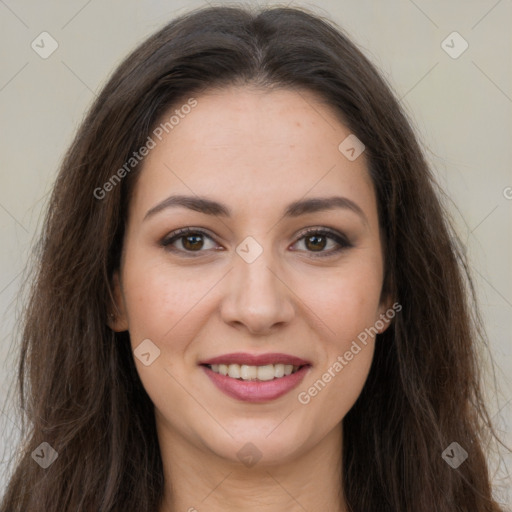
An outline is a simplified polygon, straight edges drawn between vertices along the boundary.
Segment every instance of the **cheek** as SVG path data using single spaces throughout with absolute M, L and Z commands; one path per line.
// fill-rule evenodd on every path
M 346 342 L 348 338 L 356 336 L 367 327 L 373 325 L 379 316 L 380 297 L 382 284 L 382 275 L 378 261 L 358 262 L 355 257 L 350 264 L 340 266 L 336 271 L 322 276 L 316 275 L 308 285 L 308 291 L 304 288 L 301 294 L 307 298 L 307 303 L 323 322 L 325 330 L 333 337 L 341 342 Z M 302 286 L 304 287 L 308 281 L 305 277 Z
M 164 344 L 178 332 L 182 336 L 184 330 L 193 323 L 189 320 L 195 315 L 202 298 L 205 294 L 215 283 L 213 276 L 209 279 L 208 275 L 198 276 L 197 272 L 174 268 L 163 262 L 153 263 L 142 258 L 142 254 L 135 253 L 131 259 L 126 262 L 125 275 L 125 294 L 129 323 L 130 333 L 140 336 L 153 338 Z
M 331 302 L 331 308 L 323 318 L 330 329 L 324 328 L 324 335 L 320 337 L 317 353 L 319 360 L 317 365 L 303 383 L 297 393 L 297 401 L 306 407 L 307 417 L 305 421 L 311 421 L 310 429 L 315 430 L 315 418 L 321 415 L 325 428 L 330 428 L 342 420 L 357 400 L 367 379 L 373 358 L 375 342 L 371 330 L 376 321 L 375 314 L 379 296 L 374 292 L 367 294 L 363 293 L 364 287 L 351 288 L 347 286 L 344 290 L 338 293 L 337 300 Z
M 314 401 L 316 407 L 322 408 L 333 422 L 338 421 L 347 413 L 357 399 L 367 378 L 373 357 L 375 324 L 379 317 L 379 303 L 382 277 L 379 262 L 353 259 L 351 264 L 339 269 L 336 273 L 319 281 L 308 298 L 308 303 L 321 319 L 322 333 L 319 337 L 319 364 L 301 387 L 302 399 L 299 395 L 299 402 L 305 404 Z
M 373 353 L 373 346 L 369 344 L 365 347 L 361 345 L 361 352 L 353 356 L 351 361 L 346 361 L 344 353 L 340 356 L 340 360 L 335 359 L 328 364 L 320 375 L 308 383 L 309 387 L 305 388 L 303 394 L 299 396 L 299 402 L 310 408 L 310 413 L 314 407 L 318 411 L 322 411 L 326 424 L 333 426 L 342 420 L 352 407 L 360 395 L 368 376 L 371 365 Z
M 177 270 L 164 263 L 151 261 L 142 252 L 133 251 L 126 260 L 124 271 L 124 288 L 131 344 L 135 354 L 134 360 L 143 386 L 158 410 L 189 410 L 191 406 L 190 396 L 183 386 L 187 376 L 184 369 L 193 366 L 192 355 L 187 349 L 201 328 L 201 323 L 209 314 L 204 308 L 206 303 L 200 300 L 215 283 L 213 279 L 206 276 L 192 278 L 193 274 Z M 137 348 L 144 340 L 150 340 L 157 348 L 150 345 L 151 363 L 147 366 L 137 356 Z M 173 421 L 184 421 L 179 414 Z M 158 355 L 153 359 L 153 353 Z

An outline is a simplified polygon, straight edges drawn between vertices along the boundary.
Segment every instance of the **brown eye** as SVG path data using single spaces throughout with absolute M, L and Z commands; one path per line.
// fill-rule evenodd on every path
M 176 231 L 167 236 L 160 242 L 162 246 L 170 251 L 181 253 L 188 256 L 201 253 L 209 249 L 216 250 L 216 246 L 212 237 L 202 230 L 188 227 Z M 338 253 L 353 246 L 345 236 L 339 233 L 324 229 L 311 229 L 303 234 L 296 243 L 304 241 L 305 251 L 313 254 L 314 257 L 327 257 Z M 205 249 L 205 240 L 213 241 L 213 246 Z M 180 243 L 181 247 L 176 244 Z
M 200 239 L 203 235 L 192 234 L 190 235 L 182 236 L 181 238 L 183 247 L 188 250 L 192 250 L 201 249 L 204 243 L 205 242 Z
M 318 254 L 313 254 L 314 257 L 321 257 L 333 255 L 351 247 L 352 245 L 345 236 L 334 231 L 323 229 L 311 229 L 302 234 L 297 243 L 303 241 L 307 252 Z M 329 247 L 329 240 L 335 244 L 330 243 L 332 249 L 324 250 Z
M 305 244 L 307 248 L 312 250 L 313 251 L 320 251 L 324 249 L 326 245 L 326 237 L 322 235 L 310 235 L 305 238 Z
M 167 249 L 174 252 L 189 253 L 197 253 L 204 252 L 203 250 L 205 246 L 205 238 L 213 242 L 212 237 L 201 230 L 190 228 L 183 228 L 172 233 L 161 241 L 161 245 Z M 217 246 L 213 243 L 211 248 L 205 248 L 207 249 L 213 248 Z M 176 245 L 178 242 L 182 247 Z

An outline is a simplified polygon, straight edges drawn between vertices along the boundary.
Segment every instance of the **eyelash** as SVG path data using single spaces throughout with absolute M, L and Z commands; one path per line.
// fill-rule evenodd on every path
M 324 228 L 310 228 L 300 233 L 300 235 L 297 241 L 304 239 L 314 234 L 329 238 L 337 243 L 339 247 L 333 250 L 316 252 L 312 251 L 305 251 L 312 254 L 313 257 L 318 258 L 333 256 L 349 248 L 353 245 L 347 240 L 345 236 L 330 229 Z M 191 234 L 202 235 L 214 241 L 210 234 L 199 228 L 186 227 L 172 232 L 161 241 L 161 246 L 170 251 L 184 253 L 189 257 L 198 257 L 194 253 L 206 252 L 204 250 L 192 251 L 188 251 L 170 247 L 176 241 L 182 239 Z

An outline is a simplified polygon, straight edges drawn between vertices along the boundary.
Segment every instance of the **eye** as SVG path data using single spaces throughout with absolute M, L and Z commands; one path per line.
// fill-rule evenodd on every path
M 352 246 L 345 236 L 335 231 L 324 228 L 311 228 L 303 232 L 295 245 L 303 241 L 306 248 L 306 252 L 315 253 L 312 257 L 324 257 L 336 254 Z M 191 257 L 193 253 L 198 253 L 205 249 L 204 237 L 214 243 L 212 237 L 200 228 L 186 227 L 173 232 L 164 238 L 161 242 L 161 246 L 172 252 L 179 252 Z M 324 250 L 328 244 L 329 240 L 334 243 L 334 249 L 328 250 Z M 213 247 L 206 248 L 216 250 L 215 242 Z M 178 241 L 182 248 L 175 245 Z
M 303 242 L 307 252 L 312 252 L 314 257 L 327 257 L 338 253 L 352 246 L 352 244 L 342 234 L 332 230 L 324 228 L 313 228 L 301 233 L 301 236 L 296 243 Z M 334 241 L 334 249 L 330 250 L 324 250 L 328 244 L 327 240 Z
M 213 241 L 212 237 L 202 230 L 195 228 L 188 227 L 177 230 L 162 240 L 161 245 L 169 250 L 176 252 L 183 252 L 187 253 L 200 252 L 204 247 L 204 240 L 201 239 L 205 237 L 212 241 Z M 178 248 L 173 245 L 179 241 L 182 248 Z

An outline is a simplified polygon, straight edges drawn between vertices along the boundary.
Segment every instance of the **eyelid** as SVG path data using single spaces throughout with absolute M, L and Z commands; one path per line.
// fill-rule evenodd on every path
M 296 235 L 297 239 L 301 239 L 306 236 L 310 233 L 314 234 L 319 233 L 323 235 L 327 235 L 336 240 L 337 238 L 343 244 L 347 246 L 352 246 L 352 245 L 347 236 L 343 233 L 335 229 L 324 226 L 319 226 L 317 227 L 312 227 L 306 228 L 302 230 Z

